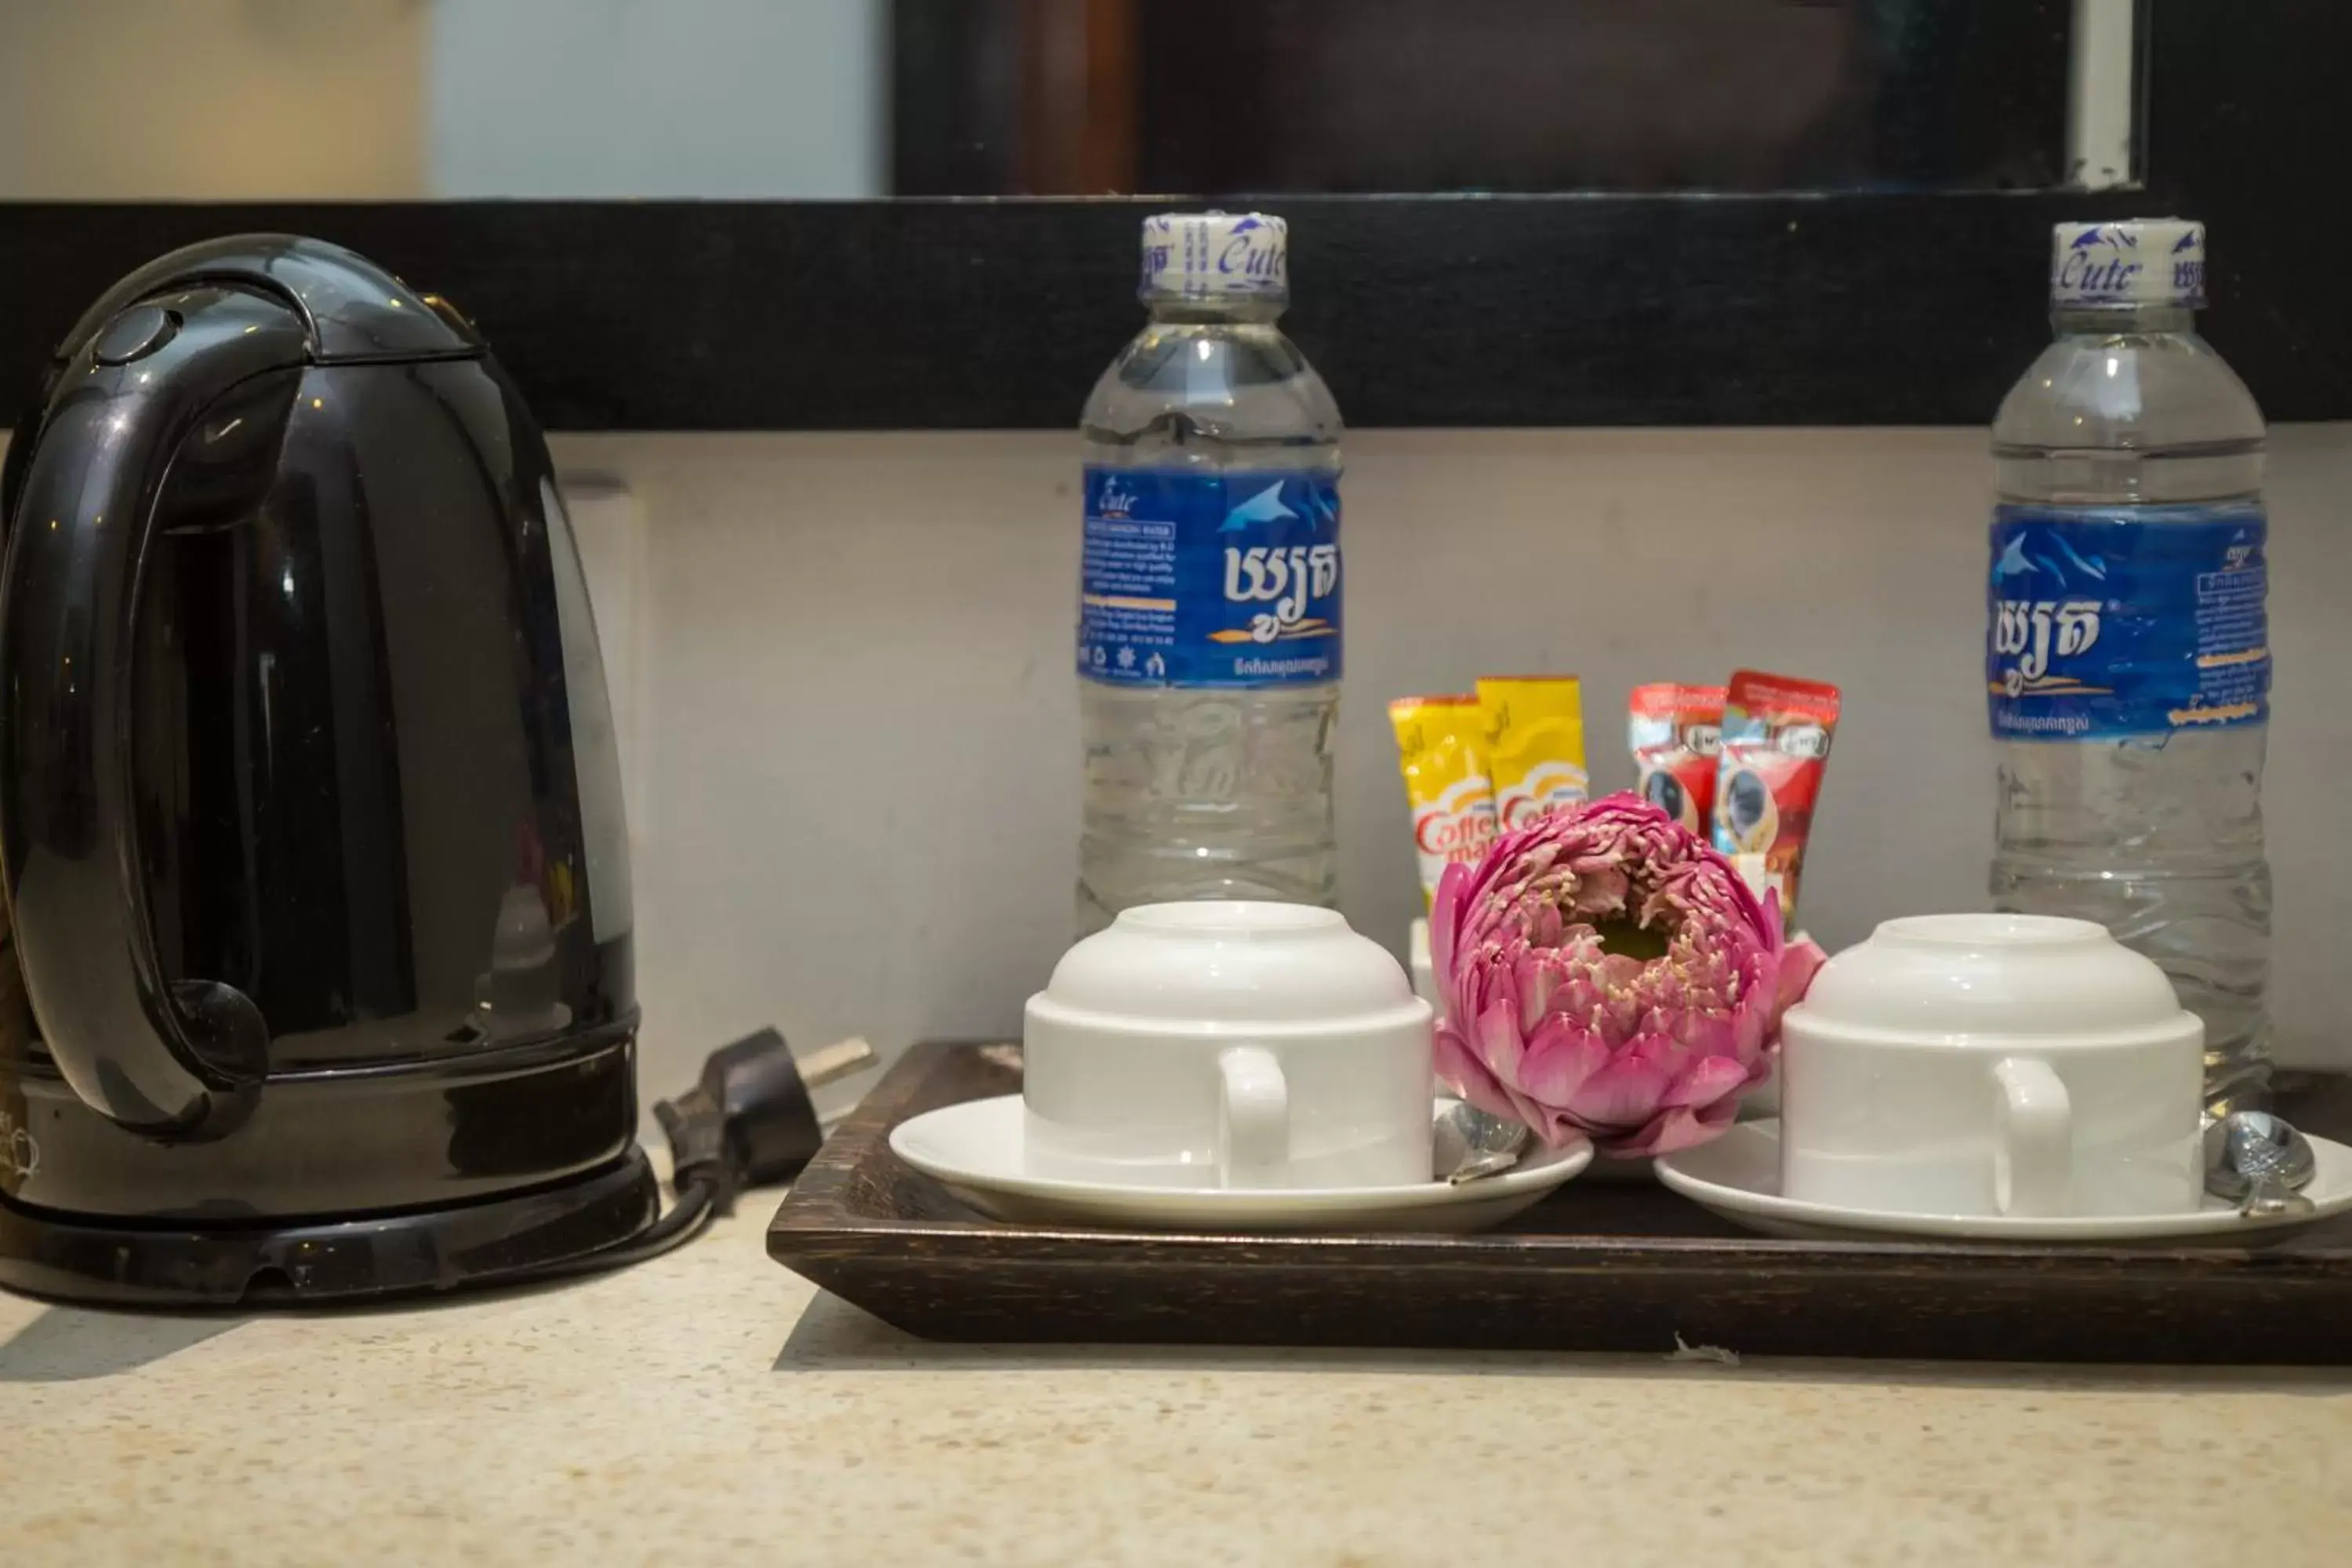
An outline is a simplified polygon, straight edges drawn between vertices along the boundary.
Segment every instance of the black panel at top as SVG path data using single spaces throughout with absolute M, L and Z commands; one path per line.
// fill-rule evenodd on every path
M 1144 319 L 1133 295 L 1138 223 L 1154 203 L 489 203 L 413 205 L 0 206 L 0 396 L 28 403 L 48 346 L 106 282 L 151 256 L 208 233 L 265 226 L 316 234 L 352 247 L 453 301 L 473 320 L 550 427 L 589 430 L 1071 426 L 1095 377 Z M 2140 198 L 1985 195 L 1803 197 L 1293 198 L 1268 204 L 1290 218 L 1295 303 L 1287 326 L 1329 381 L 1351 426 L 1978 424 L 2043 340 L 2047 226 L 2056 218 L 2126 215 Z
M 2337 275 L 2352 235 L 2333 165 L 2352 132 L 2352 100 L 2328 73 L 2352 51 L 2352 8 L 2302 0 L 2155 0 L 2147 8 L 2147 188 L 2139 191 L 1264 198 L 1291 219 L 1297 299 L 1288 325 L 1329 380 L 1351 426 L 1980 424 L 2043 341 L 2048 225 L 2058 220 L 2179 212 L 2210 224 L 2213 303 L 2203 326 L 2275 420 L 2352 418 L 2352 293 Z M 1183 197 L 1148 201 L 605 202 L 222 205 L 0 204 L 0 418 L 30 403 L 49 349 L 109 282 L 163 252 L 202 237 L 257 229 L 314 234 L 349 246 L 468 312 L 551 426 L 567 429 L 1069 428 L 1094 379 L 1142 319 L 1132 296 L 1138 218 Z
M 897 0 L 892 25 L 894 192 L 902 195 L 1108 194 L 1146 191 L 1298 193 L 2046 189 L 2063 181 L 2070 0 L 1223 0 L 1038 5 L 1033 0 Z

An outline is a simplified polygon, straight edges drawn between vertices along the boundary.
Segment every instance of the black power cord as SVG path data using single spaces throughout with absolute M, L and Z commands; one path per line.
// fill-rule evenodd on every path
M 601 1272 L 650 1260 L 693 1240 L 717 1217 L 731 1213 L 739 1194 L 747 1188 L 780 1183 L 798 1173 L 821 1145 L 825 1136 L 799 1064 L 776 1029 L 763 1028 L 715 1052 L 705 1061 L 698 1083 L 675 1099 L 658 1101 L 654 1110 L 672 1148 L 674 1203 L 653 1225 L 629 1240 L 579 1257 L 557 1260 L 508 1277 L 503 1282 L 537 1282 Z

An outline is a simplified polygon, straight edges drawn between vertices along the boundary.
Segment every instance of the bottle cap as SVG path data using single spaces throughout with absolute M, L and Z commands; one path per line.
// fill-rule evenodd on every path
M 1200 300 L 1255 297 L 1281 300 L 1287 300 L 1286 224 L 1278 216 L 1255 213 L 1208 213 L 1160 214 L 1143 220 L 1139 297 L 1145 300 Z
M 2172 217 L 2054 226 L 2050 301 L 2056 307 L 2165 304 L 2198 309 L 2205 305 L 2205 235 L 2203 224 Z

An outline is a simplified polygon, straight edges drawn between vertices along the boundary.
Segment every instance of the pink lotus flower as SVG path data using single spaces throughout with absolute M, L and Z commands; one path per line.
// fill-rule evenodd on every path
M 1732 1122 L 1742 1090 L 1769 1076 L 1781 1012 L 1801 995 L 1825 955 L 1815 943 L 1785 942 L 1777 893 L 1760 903 L 1726 858 L 1653 804 L 1628 793 L 1552 813 L 1496 839 L 1475 868 L 1457 863 L 1445 868 L 1432 912 L 1432 957 L 1445 1006 L 1436 1035 L 1437 1074 L 1473 1105 L 1527 1124 L 1554 1147 L 1584 1133 L 1603 1154 L 1629 1157 L 1665 1152 L 1710 1141 Z

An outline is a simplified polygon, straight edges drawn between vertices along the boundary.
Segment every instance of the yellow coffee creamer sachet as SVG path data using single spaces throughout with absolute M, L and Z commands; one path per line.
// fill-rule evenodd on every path
M 1432 900 L 1445 866 L 1455 861 L 1475 865 L 1496 834 L 1496 805 L 1484 752 L 1485 713 L 1477 698 L 1467 694 L 1400 698 L 1388 704 L 1412 818 L 1413 835 L 1425 900 Z
M 1589 792 L 1579 679 L 1573 676 L 1479 678 L 1475 685 L 1485 716 L 1487 763 L 1494 792 L 1499 831 L 1509 831 L 1559 807 L 1585 801 Z

